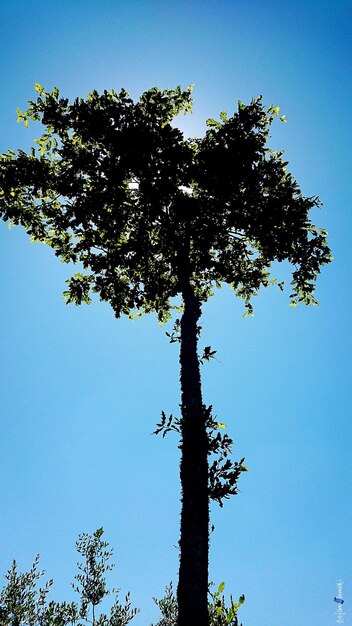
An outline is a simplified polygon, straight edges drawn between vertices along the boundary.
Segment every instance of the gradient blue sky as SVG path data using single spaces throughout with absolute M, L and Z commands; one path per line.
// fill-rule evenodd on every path
M 134 98 L 153 85 L 162 88 L 194 83 L 194 113 L 178 121 L 187 136 L 203 135 L 206 119 L 262 93 L 266 104 L 279 105 L 289 122 L 273 127 L 271 145 L 284 152 L 305 195 L 319 195 L 325 206 L 313 216 L 319 226 L 326 226 L 335 260 L 321 275 L 317 292 L 320 308 L 289 308 L 287 295 L 272 288 L 259 295 L 255 303 L 255 317 L 242 319 L 243 307 L 228 289 L 219 290 L 204 308 L 202 345 L 213 345 L 219 359 L 203 367 L 204 396 L 235 440 L 236 458 L 245 457 L 250 470 L 241 480 L 241 492 L 221 509 L 212 506 L 216 529 L 211 542 L 211 580 L 225 580 L 228 592 L 247 595 L 240 613 L 244 626 L 316 626 L 336 624 L 336 580 L 343 579 L 345 625 L 352 625 L 351 516 L 351 300 L 350 205 L 351 151 L 351 4 L 342 0 L 253 1 L 63 0 L 0 2 L 0 45 L 2 68 L 0 150 L 28 148 L 41 129 L 16 124 L 16 106 L 24 109 L 37 81 L 49 89 L 56 85 L 66 97 L 84 96 L 90 91 L 124 87 Z M 150 436 L 162 410 L 177 413 L 179 400 L 177 347 L 169 344 L 153 315 L 134 322 L 116 321 L 109 306 L 95 301 L 91 307 L 66 307 L 61 296 L 71 270 L 42 245 L 31 244 L 23 231 L 0 224 L 1 336 L 0 570 L 4 573 L 15 556 L 23 569 L 29 567 L 37 551 L 48 576 L 55 578 L 55 599 L 69 598 L 77 558 L 73 547 L 78 534 L 104 526 L 118 565 L 111 578 L 113 585 L 132 592 L 132 601 L 142 609 L 134 626 L 148 625 L 159 615 L 151 596 L 160 597 L 167 582 L 177 579 L 180 493 L 178 476 L 179 450 L 172 434 L 164 440 Z

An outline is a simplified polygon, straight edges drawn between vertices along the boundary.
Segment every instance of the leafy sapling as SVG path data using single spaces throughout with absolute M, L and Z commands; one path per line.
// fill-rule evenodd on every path
M 93 625 L 95 622 L 95 607 L 100 604 L 104 597 L 112 593 L 106 588 L 105 572 L 113 569 L 114 565 L 108 562 L 112 555 L 112 550 L 108 550 L 108 543 L 102 540 L 103 528 L 99 528 L 91 535 L 84 533 L 80 535 L 76 543 L 76 549 L 84 558 L 84 563 L 76 563 L 80 572 L 75 577 L 78 583 L 77 585 L 72 584 L 72 588 L 80 594 L 82 611 L 85 616 L 90 604 L 92 608 L 92 613 Z
M 104 532 L 103 528 L 99 528 L 91 535 L 84 533 L 80 535 L 76 543 L 77 551 L 84 557 L 84 561 L 78 564 L 79 572 L 75 577 L 78 584 L 72 584 L 74 590 L 80 594 L 81 614 L 88 623 L 89 621 L 90 606 L 92 613 L 92 626 L 125 626 L 137 613 L 139 609 L 131 608 L 130 597 L 129 592 L 125 598 L 125 604 L 121 604 L 118 597 L 118 590 L 114 589 L 109 590 L 106 584 L 105 573 L 112 570 L 115 565 L 109 562 L 113 552 L 108 543 L 101 538 Z M 115 601 L 110 611 L 110 617 L 103 613 L 96 620 L 96 607 L 101 603 L 104 598 L 113 593 L 115 594 Z

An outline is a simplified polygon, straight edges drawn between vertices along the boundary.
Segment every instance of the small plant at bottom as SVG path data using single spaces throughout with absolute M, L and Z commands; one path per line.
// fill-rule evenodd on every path
M 170 582 L 169 586 L 166 586 L 165 591 L 165 596 L 159 600 L 153 597 L 153 600 L 158 607 L 161 613 L 161 618 L 155 626 L 176 626 L 177 622 L 178 614 L 178 609 L 177 600 L 173 588 L 172 582 Z
M 209 593 L 213 601 L 209 603 L 209 620 L 210 626 L 243 626 L 238 621 L 237 612 L 239 608 L 245 600 L 245 596 L 241 595 L 236 604 L 234 602 L 231 594 L 230 597 L 230 606 L 226 607 L 225 597 L 223 593 L 226 583 L 222 582 L 214 593 L 209 592 Z
M 7 583 L 0 592 L 0 626 L 84 626 L 88 624 L 95 626 L 126 626 L 133 618 L 140 609 L 131 608 L 130 596 L 129 592 L 125 598 L 125 603 L 121 603 L 118 596 L 118 590 L 107 588 L 104 574 L 114 567 L 109 562 L 113 551 L 108 549 L 108 543 L 102 540 L 103 527 L 91 535 L 84 533 L 80 535 L 76 544 L 77 551 L 84 557 L 83 563 L 78 564 L 79 572 L 75 577 L 78 584 L 72 586 L 80 595 L 80 602 L 63 602 L 47 601 L 47 596 L 53 584 L 53 580 L 47 581 L 44 587 L 38 587 L 38 581 L 44 576 L 45 571 L 38 571 L 39 555 L 35 560 L 31 569 L 27 572 L 19 573 L 17 569 L 17 564 L 15 560 L 5 576 Z M 100 604 L 104 597 L 115 592 L 115 601 L 111 607 L 109 615 L 102 613 L 96 618 L 96 607 Z
M 244 595 L 240 596 L 236 604 L 230 594 L 230 607 L 226 606 L 225 596 L 223 594 L 226 583 L 222 582 L 213 594 L 209 589 L 209 594 L 211 599 L 208 603 L 209 619 L 209 626 L 242 626 L 238 621 L 237 612 L 239 608 L 243 603 L 245 599 Z M 161 613 L 161 617 L 155 626 L 177 626 L 178 615 L 177 604 L 177 600 L 173 588 L 172 582 L 166 587 L 164 597 L 160 600 L 153 598 Z M 211 587 L 215 583 L 210 583 Z

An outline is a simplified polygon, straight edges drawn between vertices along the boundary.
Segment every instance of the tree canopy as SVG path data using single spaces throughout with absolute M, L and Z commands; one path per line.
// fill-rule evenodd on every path
M 36 83 L 37 101 L 30 101 L 28 111 L 17 110 L 19 121 L 39 120 L 47 129 L 28 154 L 21 150 L 0 155 L 0 214 L 3 219 L 24 226 L 33 240 L 48 244 L 63 261 L 81 262 L 84 269 L 70 278 L 64 295 L 68 303 L 90 302 L 91 291 L 110 303 L 117 317 L 155 311 L 162 322 L 170 316 L 172 298 L 182 292 L 185 276 L 202 302 L 206 301 L 215 284 L 228 283 L 245 301 L 248 313 L 252 311 L 251 298 L 260 288 L 276 281 L 270 270 L 273 262 L 287 260 L 293 265 L 291 302 L 315 303 L 314 286 L 321 266 L 331 259 L 325 231 L 314 226 L 309 219 L 309 211 L 321 203 L 317 197 L 303 197 L 297 182 L 286 169 L 283 153 L 267 148 L 270 126 L 280 110 L 272 105 L 266 110 L 260 96 L 244 106 L 239 100 L 237 111 L 230 117 L 223 111 L 219 120 L 207 120 L 208 130 L 202 139 L 188 139 L 170 123 L 177 114 L 192 110 L 191 87 L 161 90 L 152 87 L 135 103 L 125 91 L 93 91 L 86 99 L 78 98 L 71 103 L 54 88 L 50 93 Z

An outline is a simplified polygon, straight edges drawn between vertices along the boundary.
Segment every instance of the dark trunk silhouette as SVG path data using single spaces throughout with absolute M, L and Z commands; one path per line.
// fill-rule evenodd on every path
M 181 321 L 181 343 L 180 347 L 181 385 L 181 455 L 180 474 L 182 490 L 181 526 L 180 541 L 180 561 L 178 591 L 178 626 L 208 626 L 208 573 L 209 525 L 208 464 L 206 423 L 203 409 L 199 363 L 197 351 L 198 333 L 198 321 L 201 315 L 201 304 L 189 282 L 182 290 L 184 309 Z

